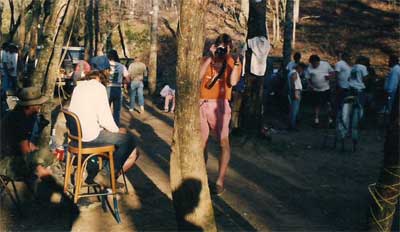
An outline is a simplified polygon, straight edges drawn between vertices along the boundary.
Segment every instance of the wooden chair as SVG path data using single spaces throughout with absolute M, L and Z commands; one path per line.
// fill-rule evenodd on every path
M 78 199 L 82 197 L 97 196 L 101 196 L 103 205 L 104 207 L 104 200 L 106 195 L 112 195 L 114 207 L 113 213 L 118 223 L 121 223 L 116 195 L 117 194 L 116 187 L 116 180 L 114 162 L 113 156 L 114 156 L 115 147 L 113 144 L 101 146 L 95 146 L 87 144 L 82 141 L 82 132 L 80 122 L 77 115 L 65 109 L 62 110 L 65 116 L 69 140 L 66 164 L 64 187 L 64 192 L 68 192 L 68 188 L 75 159 L 76 159 L 76 167 L 74 189 L 72 193 L 74 201 L 74 203 L 77 203 Z M 83 176 L 89 161 L 93 157 L 99 157 L 99 166 L 101 169 L 103 158 L 108 159 L 109 161 L 111 184 L 111 194 L 107 191 L 82 194 L 81 190 L 83 182 Z

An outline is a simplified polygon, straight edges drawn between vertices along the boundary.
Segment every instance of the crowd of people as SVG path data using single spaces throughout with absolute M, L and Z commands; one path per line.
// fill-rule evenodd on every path
M 114 159 L 117 175 L 132 168 L 138 157 L 135 140 L 121 125 L 120 115 L 123 103 L 123 88 L 130 88 L 130 102 L 127 109 L 131 112 L 135 110 L 136 94 L 138 97 L 139 113 L 144 112 L 143 82 L 148 73 L 146 65 L 136 58 L 128 68 L 122 64 L 115 50 L 110 50 L 107 54 L 80 61 L 70 75 L 75 84 L 68 110 L 77 115 L 81 123 L 83 141 L 87 146 L 95 145 L 114 144 L 116 148 Z M 287 95 L 289 102 L 290 110 L 288 128 L 292 131 L 298 131 L 297 118 L 301 107 L 302 91 L 307 88 L 311 90 L 314 113 L 314 125 L 319 126 L 321 109 L 325 109 L 328 116 L 327 121 L 332 125 L 341 124 L 345 135 L 348 131 L 350 122 L 337 120 L 343 118 L 345 103 L 351 99 L 360 110 L 360 120 L 366 100 L 366 82 L 370 73 L 369 59 L 361 56 L 354 60 L 348 53 L 342 52 L 338 61 L 333 67 L 317 55 L 310 55 L 308 65 L 302 62 L 300 53 L 295 53 L 291 62 L 286 67 L 287 77 L 285 77 L 288 89 Z M 199 105 L 201 138 L 205 155 L 207 151 L 207 143 L 210 135 L 215 136 L 221 147 L 221 154 L 219 158 L 219 172 L 213 190 L 217 194 L 222 194 L 225 188 L 224 184 L 230 158 L 230 143 L 229 139 L 231 115 L 231 100 L 233 87 L 243 78 L 241 57 L 232 55 L 232 38 L 226 34 L 220 34 L 210 48 L 208 54 L 203 60 L 200 67 L 200 100 Z M 41 91 L 34 87 L 25 87 L 18 93 L 19 101 L 17 107 L 5 115 L 1 120 L 1 128 L 2 142 L 0 158 L 0 170 L 2 175 L 17 175 L 23 165 L 28 166 L 21 175 L 25 177 L 30 173 L 40 177 L 50 175 L 51 171 L 46 157 L 52 157 L 46 144 L 39 144 L 38 135 L 49 122 L 40 113 L 41 106 L 47 99 L 41 95 Z M 1 55 L 2 95 L 11 90 L 16 90 L 16 66 L 13 46 L 7 44 L 2 47 Z M 400 67 L 398 57 L 390 56 L 389 61 L 390 71 L 384 87 L 387 98 L 384 111 L 390 112 L 400 83 Z M 175 90 L 166 84 L 159 94 L 165 99 L 164 112 L 175 112 Z M 103 169 L 88 175 L 86 181 L 109 187 L 109 171 L 106 164 Z M 332 99 L 331 92 L 335 93 L 336 98 Z M 332 82 L 336 84 L 331 90 Z

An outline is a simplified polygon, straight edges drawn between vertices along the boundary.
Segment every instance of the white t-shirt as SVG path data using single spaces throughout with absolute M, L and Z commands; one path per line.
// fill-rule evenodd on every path
M 69 110 L 77 115 L 80 121 L 82 129 L 82 140 L 86 142 L 91 141 L 97 138 L 100 132 L 104 129 L 111 132 L 116 133 L 120 131 L 114 120 L 112 114 L 108 101 L 107 93 L 106 89 L 99 81 L 95 80 L 90 80 L 88 81 L 81 81 L 81 83 L 75 87 L 72 96 L 70 105 Z
M 322 92 L 330 89 L 329 82 L 329 78 L 327 81 L 326 77 L 330 73 L 334 71 L 330 64 L 328 62 L 324 61 L 320 61 L 320 63 L 318 67 L 317 68 L 313 68 L 311 64 L 308 67 L 306 71 L 306 78 L 311 80 L 312 86 L 311 86 L 314 91 Z
M 286 69 L 286 70 L 291 71 L 295 68 L 297 64 L 296 63 L 295 61 L 291 61 L 287 64 Z
M 349 86 L 352 88 L 359 90 L 365 89 L 365 86 L 363 80 L 368 74 L 367 67 L 361 64 L 357 64 L 353 66 L 349 80 Z
M 296 70 L 292 70 L 288 75 L 288 83 L 291 83 L 292 77 L 294 73 L 297 77 L 297 78 L 294 82 L 294 89 L 297 90 L 302 90 L 302 85 L 300 77 L 297 71 Z
M 385 91 L 391 94 L 395 94 L 395 93 L 399 87 L 400 83 L 400 64 L 396 64 L 390 71 L 385 83 Z
M 346 61 L 342 60 L 338 61 L 335 66 L 335 71 L 338 73 L 337 78 L 337 84 L 340 88 L 344 88 L 345 89 L 349 88 L 349 80 L 351 71 L 351 67 L 348 65 Z

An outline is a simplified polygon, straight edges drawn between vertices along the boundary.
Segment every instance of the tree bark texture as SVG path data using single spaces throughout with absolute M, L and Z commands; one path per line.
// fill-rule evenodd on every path
M 292 50 L 293 32 L 293 19 L 294 13 L 293 15 L 294 0 L 287 0 L 286 7 L 285 25 L 284 32 L 283 56 L 284 61 L 283 66 L 284 68 L 290 62 Z M 287 75 L 283 76 L 286 77 L 286 76 Z
M 93 56 L 94 52 L 94 32 L 93 21 L 94 23 L 93 16 L 94 11 L 93 13 L 94 8 L 93 4 L 93 0 L 86 0 L 85 2 L 86 7 L 85 24 L 85 60 L 89 60 L 90 57 Z
M 216 227 L 208 184 L 205 162 L 201 144 L 200 129 L 199 96 L 200 81 L 199 76 L 200 63 L 205 41 L 205 17 L 208 1 L 206 0 L 188 0 L 181 2 L 180 15 L 180 28 L 178 36 L 178 55 L 177 78 L 177 106 L 175 114 L 175 119 L 172 150 L 170 165 L 170 177 L 173 201 L 179 230 L 184 231 L 216 231 Z
M 152 0 L 152 8 L 153 6 L 152 12 L 153 10 L 151 21 L 151 41 L 150 48 L 149 69 L 149 92 L 151 96 L 155 93 L 157 84 L 157 65 L 158 43 L 158 29 L 159 7 L 159 1 L 157 0 Z
M 243 95 L 242 102 L 242 106 L 240 112 L 240 127 L 248 131 L 257 131 L 261 127 L 262 119 L 262 110 L 263 91 L 264 77 L 258 77 L 251 74 L 250 73 L 251 50 L 249 49 L 246 53 L 246 60 L 247 60 L 245 68 L 246 72 L 245 79 L 246 86 L 245 91 Z M 248 24 L 248 30 L 247 39 L 249 39 L 258 36 L 263 36 L 267 37 L 266 24 L 266 0 L 259 2 L 255 2 L 254 0 L 250 2 L 250 8 Z
M 52 55 L 49 61 L 48 70 L 45 81 L 43 87 L 43 95 L 47 96 L 51 100 L 44 104 L 42 110 L 45 118 L 50 119 L 54 104 L 53 100 L 54 92 L 56 81 L 60 74 L 59 72 L 60 66 L 60 61 L 62 50 L 66 37 L 67 31 L 71 29 L 71 24 L 73 21 L 75 12 L 78 8 L 79 2 L 83 0 L 69 0 L 67 7 L 65 10 L 64 16 L 55 39 L 53 48 L 54 47 Z M 42 138 L 45 142 L 50 140 L 50 135 L 51 127 L 46 127 L 43 132 Z
M 2 2 L 0 2 L 0 41 L 4 40 L 3 39 L 3 35 L 2 26 L 3 19 L 2 21 L 3 17 L 4 3 Z
M 47 21 L 45 30 L 43 34 L 44 38 L 43 43 L 43 48 L 40 55 L 35 71 L 32 76 L 32 85 L 41 88 L 43 85 L 47 72 L 49 63 L 49 59 L 51 59 L 53 53 L 55 38 L 56 38 L 59 19 L 58 13 L 66 2 L 65 0 L 57 0 L 52 3 L 50 7 L 50 13 L 48 21 Z

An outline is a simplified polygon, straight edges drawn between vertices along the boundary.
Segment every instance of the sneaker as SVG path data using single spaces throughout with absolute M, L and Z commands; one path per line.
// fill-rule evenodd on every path
M 167 113 L 168 113 L 169 110 L 168 109 L 164 109 L 164 112 Z
M 143 113 L 144 111 L 144 106 L 140 106 L 140 113 Z
M 134 109 L 133 108 L 129 108 L 129 112 L 134 112 Z

